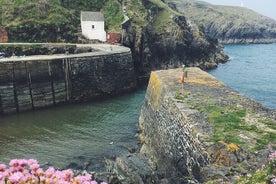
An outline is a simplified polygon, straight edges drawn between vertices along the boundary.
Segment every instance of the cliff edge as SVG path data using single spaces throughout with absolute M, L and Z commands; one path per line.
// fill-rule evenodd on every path
M 185 14 L 185 16 L 196 24 L 204 28 L 205 32 L 209 37 L 214 39 L 218 39 L 220 43 L 228 44 L 231 43 L 276 43 L 276 20 L 262 15 L 249 9 L 244 7 L 232 6 L 227 6 L 215 5 L 201 1 L 191 0 L 166 0 L 169 6 Z

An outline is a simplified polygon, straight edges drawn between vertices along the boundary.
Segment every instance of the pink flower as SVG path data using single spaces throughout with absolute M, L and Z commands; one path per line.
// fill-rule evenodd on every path
M 45 181 L 45 183 L 52 183 L 50 184 L 54 183 L 54 180 L 51 178 L 46 178 Z
M 83 176 L 77 176 L 72 180 L 77 184 L 87 184 L 85 183 L 91 184 L 90 181 L 91 181 L 92 175 L 90 174 L 86 174 Z
M 266 164 L 262 164 L 261 169 L 262 170 L 264 170 L 266 166 L 264 165 Z
M 271 181 L 273 184 L 276 184 L 276 178 L 272 178 Z
M 36 172 L 36 175 L 39 176 L 43 176 L 44 174 L 44 172 L 42 168 L 38 168 Z
M 18 159 L 14 159 L 10 161 L 9 165 L 12 167 L 18 167 L 19 165 L 19 160 Z
M 92 179 L 92 175 L 87 173 L 82 177 L 87 181 L 90 181 Z
M 7 178 L 13 183 L 17 183 L 21 180 L 20 179 L 24 177 L 24 175 L 20 172 L 16 172 L 14 173 L 10 176 Z
M 74 174 L 73 174 L 72 170 L 68 169 L 69 170 L 65 170 L 62 172 L 63 178 L 65 181 L 70 181 Z
M 45 172 L 46 177 L 49 178 L 50 178 L 54 175 L 55 171 L 54 167 L 49 167 Z
M 28 162 L 29 167 L 30 166 L 34 164 L 38 164 L 37 160 L 33 159 L 29 159 Z
M 270 154 L 269 156 L 269 160 L 273 161 L 276 160 L 276 150 L 275 152 Z
M 0 172 L 4 172 L 6 169 L 6 165 L 4 164 L 0 164 Z
M 92 175 L 90 174 L 81 175 L 74 177 L 74 175 L 73 171 L 69 169 L 60 171 L 55 169 L 54 167 L 50 167 L 44 172 L 42 168 L 41 169 L 37 161 L 33 159 L 25 160 L 27 159 L 15 159 L 10 161 L 9 166 L 10 164 L 10 168 L 6 168 L 6 165 L 2 164 L 0 164 L 0 184 L 7 182 L 10 184 L 23 184 L 27 183 L 31 184 L 37 183 L 60 184 L 97 184 L 97 182 L 96 181 L 92 181 Z M 101 182 L 101 184 L 108 184 L 105 182 Z M 29 167 L 25 166 L 29 165 Z
M 25 169 L 21 166 L 19 165 L 16 167 L 11 167 L 10 170 L 12 172 L 21 172 Z
M 30 164 L 30 169 L 33 171 L 37 171 L 35 170 L 39 169 L 40 165 L 39 167 L 39 164 L 35 163 L 31 165 Z
M 21 167 L 25 167 L 28 163 L 29 162 L 25 159 L 22 159 L 18 160 L 18 162 Z
M 5 170 L 2 174 L 4 178 L 8 178 L 9 177 L 11 173 L 10 172 L 8 168 L 7 170 Z

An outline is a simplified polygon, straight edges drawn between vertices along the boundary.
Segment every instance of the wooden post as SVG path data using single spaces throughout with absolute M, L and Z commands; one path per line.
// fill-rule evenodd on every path
M 31 75 L 29 71 L 28 70 L 27 66 L 27 62 L 25 62 L 25 66 L 26 76 L 28 79 L 29 92 L 30 98 L 31 102 L 30 100 L 32 108 L 34 110 L 33 96 L 32 93 L 32 86 Z
M 3 114 L 4 111 L 3 110 L 2 100 L 1 93 L 0 94 L 0 114 Z
M 18 100 L 17 91 L 16 87 L 17 89 L 16 85 L 15 72 L 15 62 L 13 61 L 12 76 L 13 87 L 14 95 L 14 100 L 17 114 L 19 111 L 19 107 Z
M 70 67 L 70 62 L 67 58 L 63 60 L 64 65 L 62 66 L 64 66 L 65 78 L 65 85 L 66 97 L 66 101 L 69 101 L 71 96 L 70 92 L 71 88 L 70 77 L 71 65 Z
M 49 76 L 51 83 L 52 97 L 54 106 L 56 104 L 55 97 L 54 82 L 51 68 L 50 63 L 50 61 L 46 62 L 48 63 L 48 70 Z
M 32 83 L 31 76 L 30 72 L 28 72 L 29 84 L 29 88 L 31 101 L 32 109 L 35 109 L 33 100 L 32 87 Z

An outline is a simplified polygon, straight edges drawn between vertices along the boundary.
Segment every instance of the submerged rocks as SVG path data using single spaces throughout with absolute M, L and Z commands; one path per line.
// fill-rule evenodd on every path
M 124 184 L 135 183 L 151 183 L 154 179 L 153 172 L 149 164 L 149 159 L 145 156 L 142 154 L 135 153 L 137 154 L 131 154 L 119 157 L 114 161 L 108 160 L 106 160 L 107 168 L 107 170 L 113 172 L 111 173 L 116 173 L 117 176 L 120 181 L 120 183 Z

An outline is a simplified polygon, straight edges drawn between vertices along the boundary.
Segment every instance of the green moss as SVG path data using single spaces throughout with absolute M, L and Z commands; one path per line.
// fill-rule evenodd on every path
M 240 109 L 233 107 L 223 107 L 211 106 L 207 106 L 205 107 L 200 107 L 199 110 L 202 111 L 207 111 L 209 120 L 213 123 L 214 127 L 214 134 L 211 139 L 216 142 L 217 141 L 223 141 L 229 143 L 234 143 L 238 145 L 243 144 L 245 143 L 238 138 L 238 133 L 240 130 L 245 128 L 245 124 L 242 119 L 246 114 L 246 110 L 244 109 Z
M 184 93 L 177 91 L 174 96 L 175 99 L 180 100 L 184 100 L 191 94 L 189 93 Z
M 214 142 L 223 141 L 227 143 L 234 143 L 240 146 L 243 145 L 245 149 L 248 149 L 252 151 L 259 150 L 263 149 L 267 144 L 276 140 L 276 134 L 272 131 L 261 129 L 254 124 L 248 124 L 245 120 L 245 116 L 249 113 L 246 109 L 242 108 L 238 108 L 233 106 L 220 106 L 211 105 L 207 106 L 198 106 L 197 109 L 202 112 L 205 112 L 208 116 L 209 121 L 213 123 L 214 131 L 214 135 L 209 139 Z M 245 144 L 246 141 L 241 138 L 240 134 L 248 135 L 252 137 L 251 145 Z M 266 120 L 261 122 L 271 128 L 275 128 L 275 121 Z
M 266 125 L 270 128 L 274 130 L 276 130 L 276 122 L 271 120 L 262 120 L 261 122 Z

